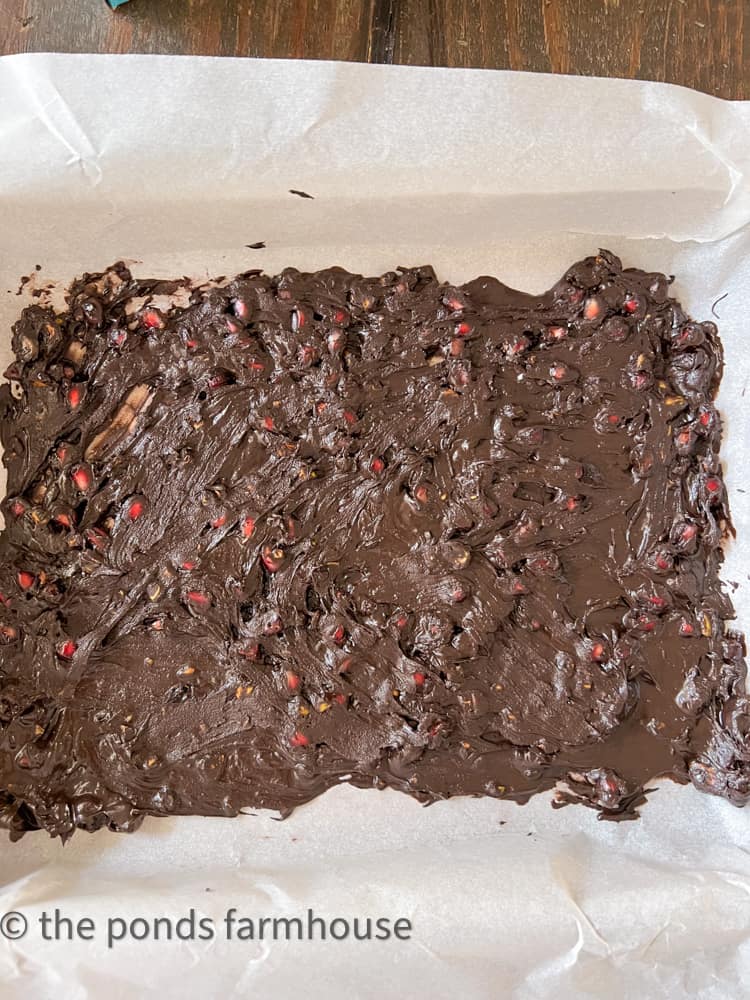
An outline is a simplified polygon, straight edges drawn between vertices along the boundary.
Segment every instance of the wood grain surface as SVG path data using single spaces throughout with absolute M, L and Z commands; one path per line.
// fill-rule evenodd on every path
M 547 72 L 630 77 L 679 83 L 725 98 L 750 98 L 750 0 L 361 0 L 133 0 L 113 13 L 103 0 L 0 0 L 0 54 L 29 51 L 132 52 L 337 59 L 388 63 L 518 69 Z

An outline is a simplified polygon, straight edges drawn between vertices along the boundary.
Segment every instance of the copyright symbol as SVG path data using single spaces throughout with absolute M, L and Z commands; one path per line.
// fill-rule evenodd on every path
M 12 911 L 4 914 L 0 918 L 0 935 L 6 939 L 11 940 L 18 940 L 24 937 L 28 929 L 28 922 L 24 915 L 16 911 Z

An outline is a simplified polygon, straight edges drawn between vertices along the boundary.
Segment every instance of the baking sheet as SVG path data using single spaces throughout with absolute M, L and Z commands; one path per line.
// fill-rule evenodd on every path
M 336 263 L 373 274 L 400 264 L 432 263 L 442 278 L 458 282 L 486 272 L 532 292 L 548 287 L 572 261 L 604 245 L 632 265 L 675 273 L 675 292 L 698 319 L 710 318 L 715 300 L 728 361 L 720 401 L 726 427 L 727 480 L 739 541 L 728 548 L 724 577 L 739 584 L 734 597 L 741 625 L 750 623 L 750 486 L 745 484 L 750 412 L 744 398 L 750 370 L 745 320 L 750 282 L 750 104 L 728 103 L 667 85 L 508 73 L 295 62 L 182 58 L 36 55 L 0 59 L 0 351 L 24 299 L 16 296 L 19 276 L 41 265 L 36 286 L 131 257 L 139 274 L 207 276 L 251 268 L 318 267 Z M 0 846 L 0 914 L 20 910 L 30 923 L 25 938 L 0 941 L 2 998 L 259 997 L 300 998 L 408 998 L 740 997 L 750 979 L 750 812 L 669 783 L 653 795 L 639 823 L 601 823 L 585 808 L 552 811 L 546 795 L 523 807 L 494 800 L 455 800 L 425 809 L 399 794 L 337 788 L 280 823 L 269 814 L 230 819 L 147 820 L 136 837 L 77 834 L 65 849 L 40 835 Z M 412 921 L 410 941 L 227 941 L 222 920 L 230 906 L 246 917 L 382 917 Z M 191 910 L 216 922 L 213 941 L 124 940 L 107 947 L 107 920 L 186 916 Z M 95 921 L 94 941 L 42 941 L 38 917 L 55 911 Z

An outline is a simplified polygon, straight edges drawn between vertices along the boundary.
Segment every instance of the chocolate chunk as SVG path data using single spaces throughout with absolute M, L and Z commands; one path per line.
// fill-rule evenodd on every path
M 462 794 L 526 799 L 559 784 L 558 803 L 580 801 L 612 819 L 637 815 L 652 779 L 665 774 L 741 805 L 750 797 L 750 721 L 741 638 L 725 628 L 733 610 L 717 576 L 729 517 L 719 458 L 721 423 L 713 404 L 723 357 L 715 324 L 693 322 L 667 294 L 668 278 L 631 269 L 603 251 L 574 265 L 546 295 L 525 295 L 485 276 L 458 287 L 440 283 L 430 267 L 404 268 L 370 279 L 335 268 L 308 275 L 290 268 L 273 278 L 257 271 L 202 286 L 135 279 L 122 263 L 73 283 L 64 313 L 32 305 L 14 326 L 15 361 L 0 392 L 0 429 L 8 473 L 0 578 L 0 816 L 14 837 L 34 828 L 67 838 L 76 828 L 134 830 L 145 814 L 235 815 L 246 806 L 290 810 L 345 779 L 360 787 L 393 787 L 426 801 Z

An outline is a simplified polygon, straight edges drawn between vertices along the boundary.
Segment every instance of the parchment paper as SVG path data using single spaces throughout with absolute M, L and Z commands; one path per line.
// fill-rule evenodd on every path
M 724 577 L 739 584 L 734 598 L 741 624 L 750 626 L 750 493 L 745 494 L 750 414 L 745 395 L 750 369 L 747 322 L 750 257 L 750 107 L 659 84 L 474 71 L 417 69 L 300 62 L 43 55 L 0 59 L 0 335 L 4 344 L 23 300 L 15 295 L 19 276 L 42 264 L 37 283 L 102 268 L 120 257 L 139 259 L 138 273 L 212 275 L 254 267 L 342 265 L 374 274 L 401 264 L 432 263 L 443 278 L 458 281 L 486 272 L 529 291 L 545 289 L 574 260 L 605 245 L 633 265 L 675 273 L 675 292 L 698 319 L 710 318 L 714 300 L 728 360 L 720 401 L 726 425 L 724 455 L 738 542 L 729 547 Z M 585 808 L 553 811 L 546 796 L 524 807 L 490 800 L 455 800 L 424 809 L 402 795 L 338 788 L 279 823 L 268 814 L 225 820 L 147 821 L 136 837 L 77 834 L 65 849 L 39 834 L 0 848 L 0 913 L 19 909 L 30 921 L 25 939 L 0 943 L 1 997 L 118 998 L 145 997 L 414 998 L 741 997 L 750 982 L 750 812 L 668 783 L 653 795 L 639 823 L 601 823 Z M 93 942 L 43 942 L 33 920 L 57 906 L 66 915 L 104 921 L 113 915 L 182 917 L 192 909 L 219 922 L 230 905 L 250 918 L 304 915 L 409 918 L 414 926 L 409 942 L 125 941 L 110 950 L 100 933 Z M 264 251 L 244 247 L 265 240 Z

